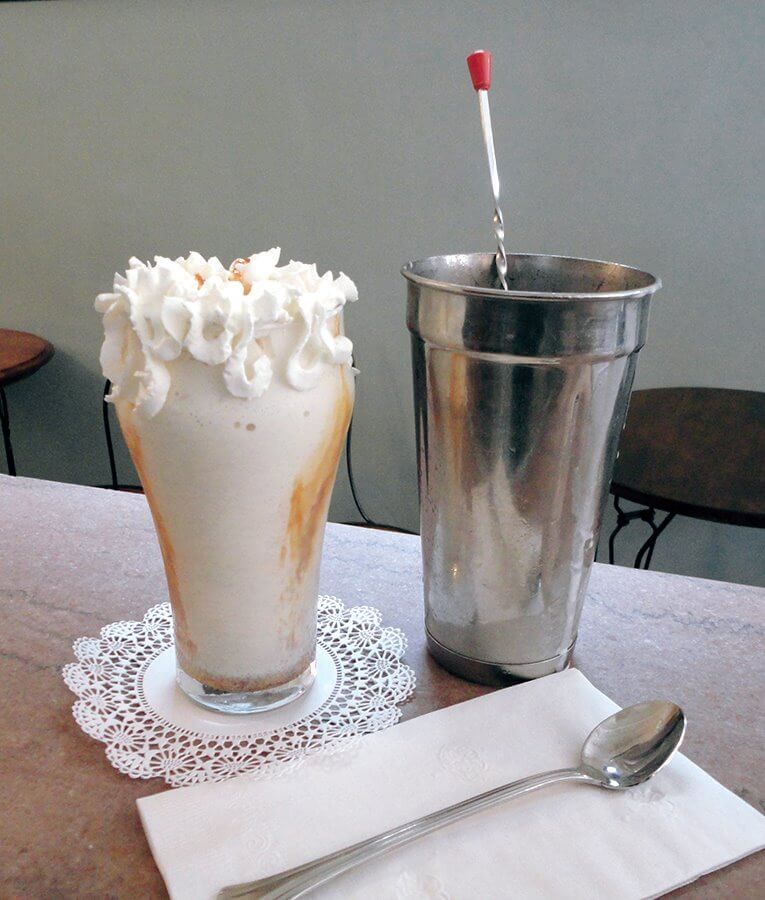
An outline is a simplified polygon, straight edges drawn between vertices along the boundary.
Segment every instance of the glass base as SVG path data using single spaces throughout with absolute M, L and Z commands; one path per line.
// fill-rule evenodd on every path
M 294 701 L 309 689 L 316 677 L 316 663 L 314 660 L 299 676 L 284 684 L 271 687 L 258 691 L 226 692 L 204 685 L 184 672 L 179 664 L 176 669 L 176 682 L 186 695 L 199 705 L 218 712 L 234 714 L 250 714 L 274 709 Z

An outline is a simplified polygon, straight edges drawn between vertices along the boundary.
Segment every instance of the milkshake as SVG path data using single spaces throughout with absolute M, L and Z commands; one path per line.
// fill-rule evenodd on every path
M 174 260 L 158 257 L 149 265 L 132 258 L 126 274 L 115 276 L 114 293 L 98 295 L 95 306 L 103 315 L 105 338 L 100 358 L 123 433 L 149 502 L 162 553 L 173 612 L 178 685 L 197 702 L 222 711 L 251 712 L 287 703 L 309 688 L 315 673 L 316 610 L 319 566 L 329 500 L 353 405 L 354 387 L 350 342 L 343 334 L 343 305 L 357 298 L 356 288 L 347 276 L 319 275 L 315 267 L 294 261 L 280 267 L 278 248 L 237 260 L 227 269 L 215 258 L 208 260 L 196 253 Z

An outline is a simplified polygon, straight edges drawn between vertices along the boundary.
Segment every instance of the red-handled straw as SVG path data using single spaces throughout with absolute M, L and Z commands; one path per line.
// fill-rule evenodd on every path
M 467 63 L 473 86 L 477 93 L 483 134 L 489 167 L 494 204 L 493 226 L 498 248 L 495 256 L 497 272 L 503 289 L 507 290 L 507 256 L 504 244 L 504 222 L 499 203 L 500 188 L 494 144 L 488 95 L 491 82 L 492 58 L 490 51 L 478 50 L 467 56 Z

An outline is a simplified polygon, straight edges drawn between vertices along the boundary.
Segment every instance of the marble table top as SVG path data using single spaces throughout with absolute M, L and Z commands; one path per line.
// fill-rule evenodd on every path
M 140 618 L 148 607 L 167 598 L 159 550 L 144 496 L 0 475 L 0 713 L 0 771 L 3 813 L 0 826 L 0 895 L 4 897 L 161 897 L 166 895 L 140 825 L 134 800 L 167 788 L 161 780 L 132 781 L 109 766 L 101 745 L 81 733 L 69 712 L 74 698 L 60 678 L 61 666 L 72 660 L 71 643 L 115 620 Z M 684 706 L 690 722 L 683 752 L 729 788 L 765 812 L 765 771 L 762 742 L 762 694 L 765 683 L 765 589 L 595 564 L 574 662 L 596 686 L 622 705 L 653 697 L 669 698 Z M 332 524 L 327 529 L 320 588 L 351 604 L 368 603 L 382 610 L 384 624 L 401 626 L 411 640 L 406 659 L 417 671 L 417 693 L 402 710 L 405 719 L 479 695 L 490 689 L 461 681 L 440 669 L 426 653 L 423 634 L 419 542 L 415 537 Z M 700 898 L 761 896 L 765 875 L 765 853 L 760 853 L 675 892 Z

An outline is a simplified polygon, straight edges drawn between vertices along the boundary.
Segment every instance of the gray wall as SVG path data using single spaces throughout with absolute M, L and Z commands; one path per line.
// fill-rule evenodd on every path
M 510 248 L 617 259 L 661 275 L 666 287 L 657 298 L 637 380 L 640 387 L 690 384 L 763 389 L 765 316 L 760 293 L 763 227 L 762 160 L 763 8 L 759 3 L 643 2 L 259 2 L 69 2 L 0 4 L 0 85 L 0 325 L 39 332 L 56 343 L 57 357 L 44 371 L 9 391 L 19 469 L 25 475 L 86 483 L 105 482 L 109 476 L 100 425 L 99 321 L 90 304 L 131 256 L 178 255 L 192 248 L 227 259 L 280 242 L 285 254 L 349 273 L 357 282 L 362 297 L 346 318 L 360 361 L 354 461 L 364 499 L 376 518 L 415 527 L 417 515 L 409 366 L 400 265 L 411 256 L 490 247 L 491 211 L 476 107 L 463 57 L 478 45 L 495 51 L 493 107 Z M 655 557 L 656 568 L 765 584 L 765 536 L 751 530 L 683 521 L 668 532 Z M 334 519 L 355 517 L 344 474 L 332 501 Z M 121 471 L 131 474 L 123 446 L 119 446 Z

